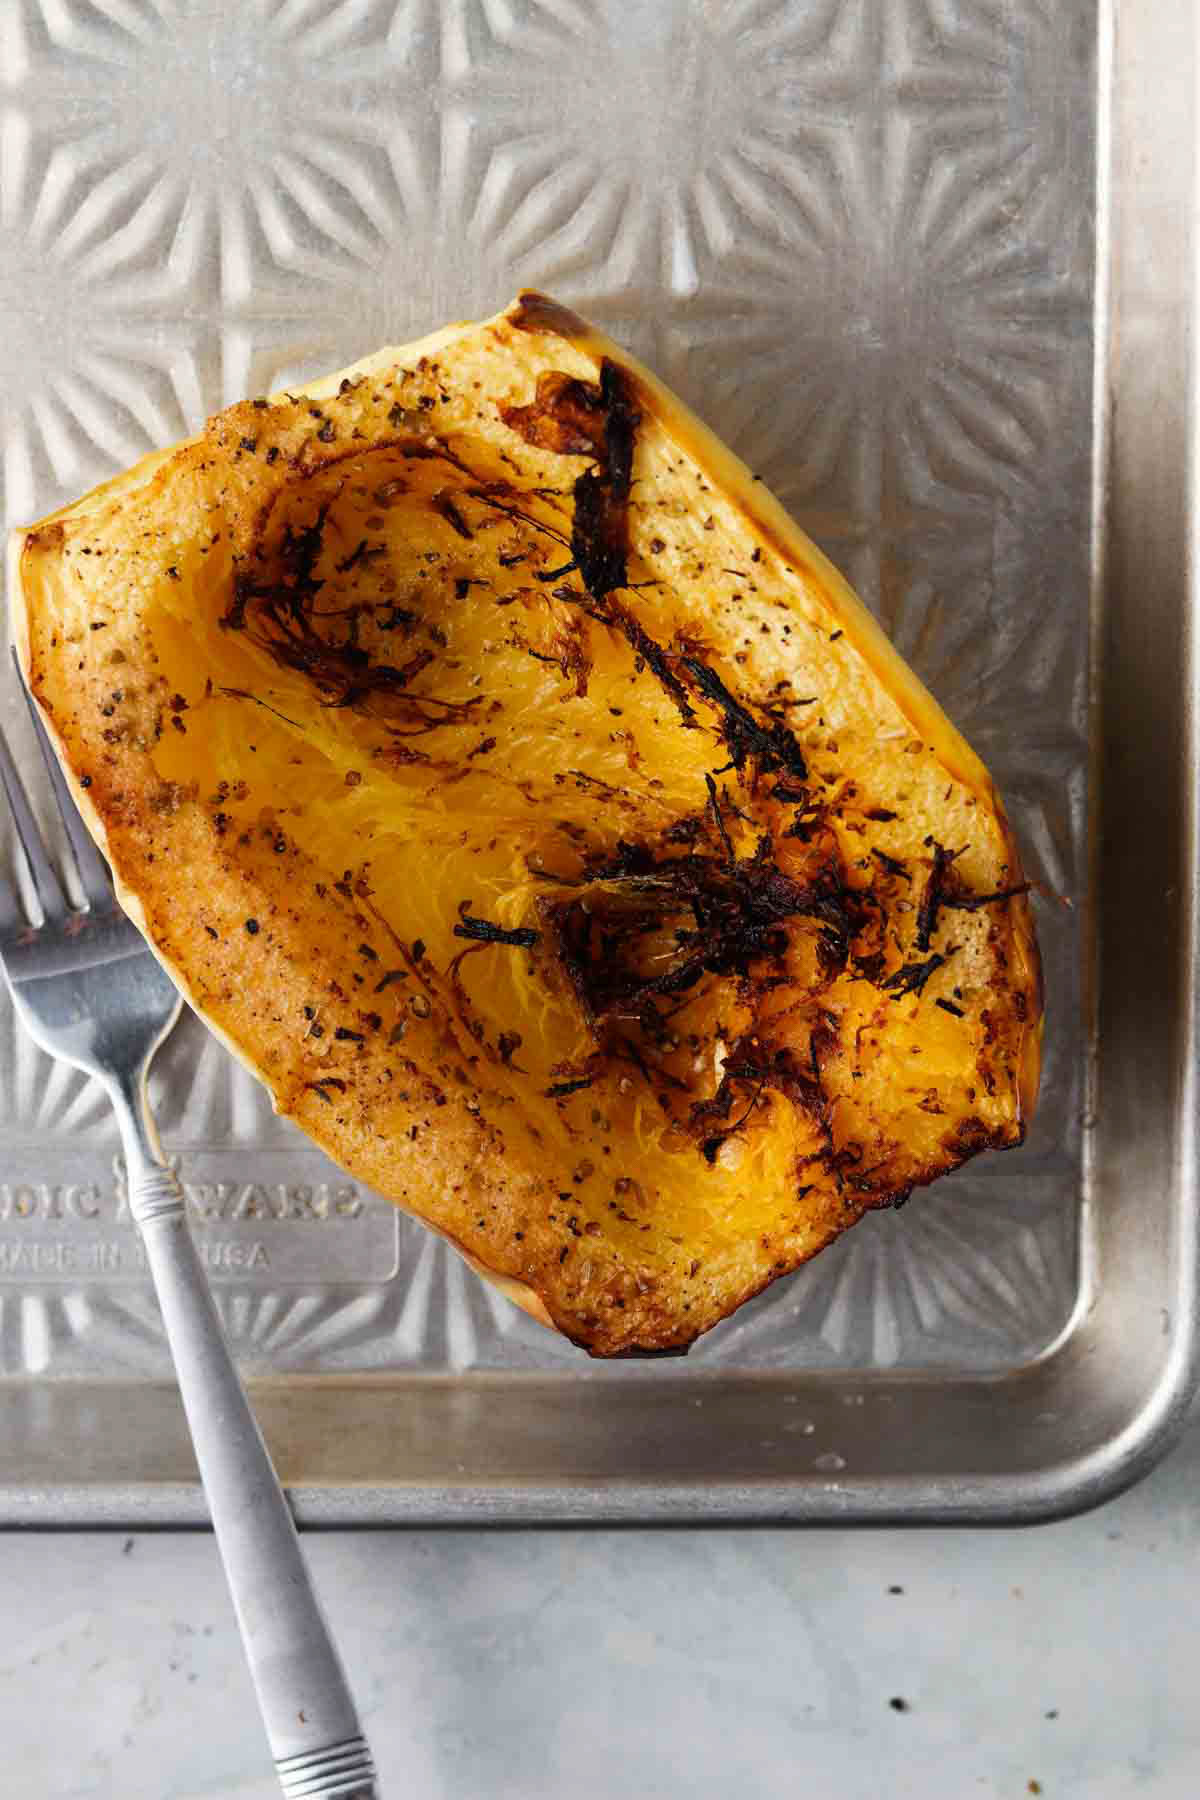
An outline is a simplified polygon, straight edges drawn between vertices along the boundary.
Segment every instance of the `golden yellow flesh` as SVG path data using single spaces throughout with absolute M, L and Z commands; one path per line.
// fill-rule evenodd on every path
M 816 552 L 721 447 L 629 361 L 551 303 L 529 300 L 499 320 L 442 334 L 420 353 L 386 352 L 312 395 L 232 408 L 197 439 L 21 536 L 15 549 L 27 670 L 133 909 L 196 1005 L 268 1083 L 278 1103 L 348 1167 L 442 1230 L 532 1309 L 599 1353 L 683 1344 L 860 1216 L 988 1146 L 1019 1141 L 1036 1086 L 1040 1014 L 1036 951 L 1013 840 L 984 771 Z M 618 524 L 629 540 L 620 584 L 606 591 L 575 532 L 581 473 L 606 474 L 603 395 L 619 391 L 634 417 L 632 481 Z M 533 406 L 571 375 L 589 384 L 568 423 Z

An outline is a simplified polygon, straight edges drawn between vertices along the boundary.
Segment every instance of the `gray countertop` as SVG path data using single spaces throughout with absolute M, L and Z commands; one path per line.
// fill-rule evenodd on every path
M 1194 1424 L 1179 1451 L 1138 1488 L 1092 1516 L 1027 1531 L 377 1532 L 310 1537 L 309 1551 L 365 1713 L 389 1800 L 612 1800 L 612 1796 L 837 1796 L 837 1800 L 969 1800 L 969 1796 L 1189 1797 L 1200 1789 L 1200 1609 L 1195 1602 L 1200 1544 L 1200 1426 Z M 12 1800 L 118 1795 L 138 1800 L 277 1800 L 213 1546 L 207 1535 L 8 1535 L 0 1538 L 0 1580 L 6 1627 L 0 1721 Z

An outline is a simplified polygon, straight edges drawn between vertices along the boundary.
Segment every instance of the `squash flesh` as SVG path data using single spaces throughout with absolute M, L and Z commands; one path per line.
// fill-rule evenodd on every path
M 986 1148 L 1019 1141 L 1036 1082 L 1040 1011 L 1035 944 L 1012 838 L 983 769 L 912 679 L 903 684 L 842 586 L 749 505 L 746 488 L 641 372 L 624 363 L 636 422 L 625 579 L 613 593 L 592 593 L 571 553 L 580 471 L 601 465 L 594 451 L 547 446 L 556 431 L 529 419 L 542 379 L 596 381 L 609 351 L 536 309 L 465 331 L 430 355 L 377 358 L 340 393 L 233 408 L 171 460 L 24 535 L 18 549 L 26 668 L 135 912 L 197 1006 L 268 1083 L 277 1102 L 350 1169 L 442 1230 L 535 1310 L 596 1352 L 680 1346 L 862 1215 Z M 462 934 L 474 919 L 532 941 L 486 943 Z M 181 895 L 176 871 L 186 858 L 196 879 Z

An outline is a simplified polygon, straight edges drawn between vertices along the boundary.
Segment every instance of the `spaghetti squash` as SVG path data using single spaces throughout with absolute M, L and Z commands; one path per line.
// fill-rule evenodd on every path
M 642 367 L 561 305 L 527 292 L 500 316 L 380 353 L 310 389 L 249 400 L 13 539 L 13 582 L 18 650 L 83 812 L 110 859 L 123 901 L 197 1010 L 268 1087 L 275 1103 L 348 1170 L 441 1232 L 523 1306 L 595 1354 L 677 1350 L 857 1221 L 983 1151 L 1020 1142 L 1038 1084 L 1041 1005 L 1037 948 L 1017 849 L 988 774 L 832 567 L 732 455 Z

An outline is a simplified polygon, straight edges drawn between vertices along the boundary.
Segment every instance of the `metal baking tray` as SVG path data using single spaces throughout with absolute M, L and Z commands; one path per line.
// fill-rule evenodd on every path
M 898 1213 L 874 1217 L 672 1363 L 595 1365 L 483 1288 L 446 1248 L 334 1169 L 272 1113 L 253 1081 L 189 1017 L 159 1061 L 159 1106 L 234 1344 L 300 1519 L 310 1524 L 572 1520 L 1020 1520 L 1094 1503 L 1149 1466 L 1182 1418 L 1196 1366 L 1194 490 L 1195 7 L 1100 0 L 427 0 L 227 0 L 24 0 L 0 15 L 8 91 L 0 134 L 0 416 L 8 520 L 41 513 L 235 398 L 323 371 L 539 285 L 583 309 L 646 358 L 744 454 L 848 573 L 999 778 L 1038 884 L 1050 1012 L 1043 1104 L 1024 1148 L 971 1165 Z M 124 1209 L 114 1133 L 97 1089 L 32 1049 L 4 1009 L 0 1038 L 0 1522 L 199 1523 L 205 1514 L 151 1294 Z M 33 755 L 9 689 L 6 722 Z

